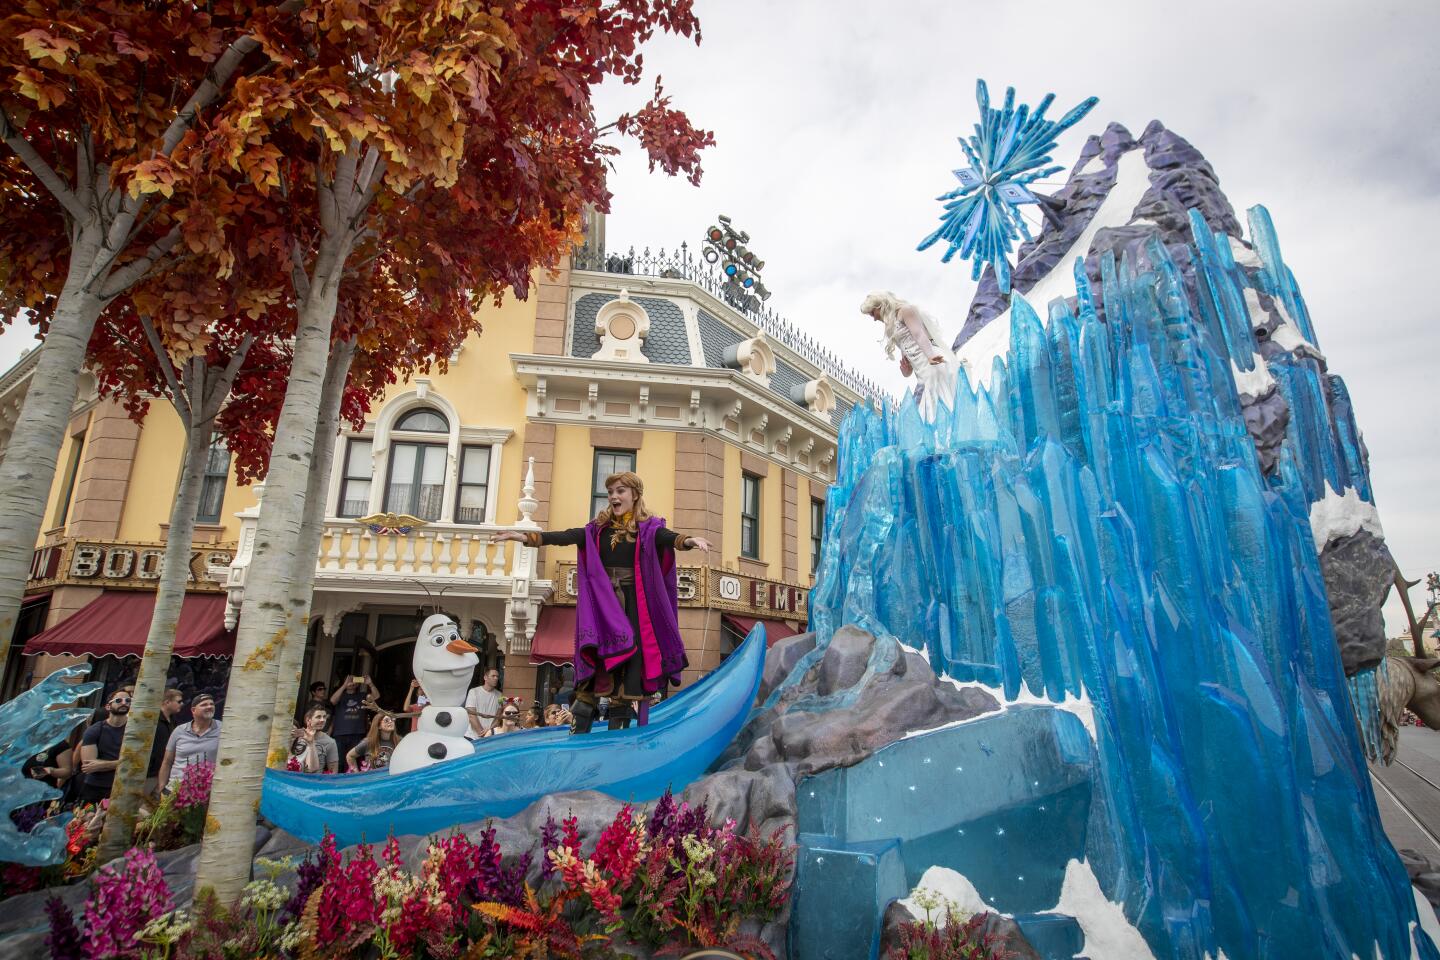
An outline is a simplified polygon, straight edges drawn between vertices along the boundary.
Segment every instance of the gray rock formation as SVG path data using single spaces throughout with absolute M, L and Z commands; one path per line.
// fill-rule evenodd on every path
M 1362 528 L 1353 535 L 1331 540 L 1321 553 L 1320 560 L 1335 634 L 1347 675 L 1377 666 L 1386 655 L 1386 636 L 1381 607 L 1394 579 L 1395 563 L 1384 541 Z

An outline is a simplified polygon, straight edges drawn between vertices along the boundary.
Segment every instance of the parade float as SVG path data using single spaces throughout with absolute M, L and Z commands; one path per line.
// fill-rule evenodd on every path
M 980 121 L 930 244 L 974 261 L 981 288 L 947 357 L 946 394 L 856 408 L 844 424 L 809 632 L 766 649 L 758 632 L 709 679 L 657 706 L 648 726 L 575 738 L 543 731 L 481 743 L 472 753 L 409 771 L 330 779 L 271 771 L 259 809 L 284 831 L 261 835 L 261 858 L 289 852 L 329 864 L 375 862 L 365 846 L 344 856 L 335 846 L 394 835 L 385 863 L 446 863 L 443 843 L 478 843 L 499 885 L 552 884 L 556 824 L 566 821 L 569 854 L 611 855 L 619 838 L 663 834 L 681 801 L 737 835 L 794 839 L 793 884 L 766 886 L 775 902 L 746 914 L 745 943 L 796 959 L 874 957 L 939 897 L 966 913 L 1006 917 L 1015 943 L 1043 958 L 1439 958 L 1440 927 L 1382 830 L 1365 762 L 1379 747 L 1378 693 L 1385 647 L 1379 606 L 1394 575 L 1370 486 L 1365 450 L 1344 383 L 1332 370 L 1267 210 L 1254 206 L 1242 224 L 1201 153 L 1157 121 L 1136 137 L 1116 123 L 1088 140 L 1058 191 L 1037 193 L 1058 133 L 1086 117 L 1091 100 L 1054 122 L 1007 97 L 995 108 L 981 84 Z M 624 884 L 569 892 L 628 930 L 646 894 Z M 321 904 L 315 870 L 283 878 Z M 1031 237 L 1018 208 L 1034 204 L 1045 222 Z M 647 828 L 628 805 L 657 799 Z

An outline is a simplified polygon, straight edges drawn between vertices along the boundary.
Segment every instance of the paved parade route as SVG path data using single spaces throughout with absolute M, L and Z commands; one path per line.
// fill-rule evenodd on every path
M 1400 733 L 1400 746 L 1395 762 L 1388 767 L 1377 763 L 1370 766 L 1381 816 L 1387 833 L 1397 849 L 1413 849 L 1440 860 L 1440 731 L 1405 726 Z

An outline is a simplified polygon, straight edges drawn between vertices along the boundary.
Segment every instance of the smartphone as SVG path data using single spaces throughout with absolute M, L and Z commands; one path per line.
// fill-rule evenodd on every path
M 363 685 L 364 683 L 363 677 L 359 676 L 353 676 L 349 679 L 351 683 L 357 685 Z

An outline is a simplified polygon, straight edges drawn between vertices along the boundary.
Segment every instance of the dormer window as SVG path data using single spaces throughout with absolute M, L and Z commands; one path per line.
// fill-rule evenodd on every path
M 392 429 L 396 431 L 405 431 L 435 433 L 449 433 L 449 421 L 438 411 L 431 408 L 418 408 L 404 414 Z

